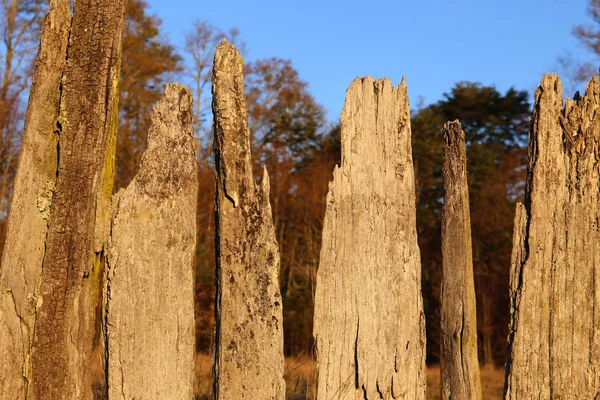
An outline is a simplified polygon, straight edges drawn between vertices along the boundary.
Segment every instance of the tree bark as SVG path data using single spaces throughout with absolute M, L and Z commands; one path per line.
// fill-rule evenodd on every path
M 445 125 L 443 130 L 445 142 L 443 168 L 444 187 L 445 191 L 442 220 L 442 244 L 443 274 L 441 296 L 441 398 L 448 400 L 475 400 L 482 399 L 477 346 L 477 336 L 476 303 L 473 270 L 470 213 L 465 135 L 459 122 L 455 121 Z
M 6 318 L 8 330 L 7 340 L 3 335 L 2 358 L 10 357 L 17 349 L 16 361 L 9 362 L 10 390 L 16 390 L 16 397 L 39 398 L 72 398 L 85 399 L 93 397 L 93 373 L 102 369 L 93 349 L 99 346 L 102 283 L 105 246 L 110 226 L 110 204 L 113 184 L 122 34 L 124 26 L 125 0 L 102 0 L 94 2 L 76 2 L 72 18 L 69 1 L 52 0 L 43 30 L 34 84 L 32 89 L 22 152 L 2 270 L 2 319 Z M 22 382 L 15 381 L 16 374 L 13 368 L 19 368 Z M 20 319 L 17 326 L 14 314 Z
M 14 192 L 8 222 L 6 238 L 0 270 L 0 392 L 4 398 L 25 399 L 28 389 L 28 383 L 31 379 L 30 360 L 32 340 L 36 309 L 40 305 L 39 292 L 50 208 L 55 186 L 58 159 L 57 148 L 58 137 L 56 133 L 59 110 L 61 81 L 66 61 L 66 52 L 71 21 L 69 0 L 52 0 L 42 27 L 41 39 L 26 117 L 21 149 L 21 154 L 14 186 Z
M 250 139 L 242 73 L 243 59 L 233 45 L 223 42 L 216 50 L 213 74 L 213 107 L 215 135 L 214 146 L 216 177 L 216 262 L 217 285 L 216 292 L 216 323 L 214 365 L 214 399 L 281 399 L 285 397 L 282 314 L 282 302 L 279 287 L 279 256 L 269 199 L 269 178 L 265 168 L 261 183 L 256 185 L 252 170 Z
M 148 146 L 142 158 L 139 171 L 128 188 L 118 193 L 114 201 L 116 205 L 108 254 L 107 279 L 107 303 L 106 326 L 108 345 L 109 398 L 164 399 L 191 399 L 193 395 L 194 348 L 193 259 L 195 251 L 196 229 L 195 219 L 197 188 L 197 175 L 195 157 L 195 142 L 192 129 L 193 97 L 186 87 L 178 84 L 171 84 L 166 87 L 164 98 L 154 108 L 148 139 Z
M 386 79 L 374 81 L 369 77 L 355 80 L 348 89 L 341 120 L 342 138 L 342 166 L 334 170 L 334 179 L 329 188 L 315 298 L 314 333 L 316 343 L 318 374 L 318 399 L 378 399 L 403 398 L 419 400 L 425 398 L 425 323 L 421 290 L 421 273 L 420 254 L 417 242 L 414 174 L 412 160 L 410 120 L 406 81 L 396 88 Z
M 511 274 L 511 322 L 509 336 L 509 354 L 505 392 L 505 399 L 549 399 L 553 398 L 594 399 L 600 397 L 600 229 L 599 225 L 600 215 L 599 147 L 600 143 L 600 80 L 596 75 L 588 85 L 585 96 L 576 95 L 574 100 L 569 99 L 563 104 L 562 84 L 555 74 L 544 77 L 535 95 L 535 104 L 530 135 L 529 153 L 530 157 L 524 206 L 519 204 L 516 211 Z

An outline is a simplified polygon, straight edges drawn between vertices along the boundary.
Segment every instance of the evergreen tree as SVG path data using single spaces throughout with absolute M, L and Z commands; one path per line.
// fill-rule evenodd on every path
M 530 108 L 527 92 L 510 89 L 502 95 L 496 88 L 475 83 L 460 82 L 437 103 L 417 111 L 412 119 L 413 149 L 417 183 L 417 223 L 423 266 L 423 291 L 426 310 L 428 338 L 428 360 L 436 362 L 439 357 L 439 304 L 441 273 L 441 233 L 440 229 L 443 189 L 441 169 L 443 148 L 441 129 L 445 122 L 459 118 L 465 132 L 467 148 L 469 192 L 471 204 L 473 258 L 477 301 L 480 360 L 485 364 L 504 362 L 508 319 L 508 286 L 513 222 L 515 203 L 522 195 L 526 171 L 526 147 Z

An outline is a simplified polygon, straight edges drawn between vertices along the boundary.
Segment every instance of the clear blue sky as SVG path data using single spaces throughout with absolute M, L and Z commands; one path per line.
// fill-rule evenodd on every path
M 575 58 L 584 59 L 586 54 L 571 34 L 573 25 L 591 22 L 587 15 L 588 0 L 434 0 L 428 1 L 376 0 L 360 1 L 305 0 L 301 1 L 275 0 L 242 1 L 234 0 L 203 1 L 193 0 L 148 0 L 152 11 L 163 19 L 163 26 L 173 44 L 180 45 L 184 34 L 194 19 L 206 20 L 223 29 L 237 27 L 248 46 L 247 60 L 274 56 L 291 59 L 315 97 L 328 111 L 328 117 L 332 120 L 339 118 L 347 86 L 357 76 L 389 77 L 397 85 L 406 76 L 412 105 L 416 106 L 422 96 L 426 104 L 436 101 L 458 81 L 467 80 L 495 86 L 502 91 L 512 87 L 533 92 L 544 73 L 558 70 L 557 56 L 570 51 Z

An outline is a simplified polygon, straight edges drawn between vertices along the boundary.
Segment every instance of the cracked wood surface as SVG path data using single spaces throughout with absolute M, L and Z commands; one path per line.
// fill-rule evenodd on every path
M 197 174 L 195 158 L 195 142 L 192 131 L 192 95 L 184 85 L 170 84 L 166 86 L 164 98 L 154 107 L 148 138 L 148 146 L 142 158 L 140 169 L 129 186 L 115 196 L 115 208 L 107 262 L 107 309 L 106 322 L 108 358 L 109 399 L 192 399 L 194 363 L 194 282 L 193 263 L 196 239 L 196 220 Z
M 36 307 L 40 305 L 39 292 L 50 208 L 55 186 L 57 163 L 57 121 L 59 110 L 61 80 L 66 62 L 66 52 L 71 22 L 69 0 L 52 0 L 42 26 L 41 38 L 26 116 L 20 156 L 7 228 L 5 245 L 0 270 L 0 392 L 5 399 L 24 399 L 31 379 L 30 358 Z
M 49 9 L 42 26 L 41 39 L 26 117 L 20 157 L 7 229 L 6 240 L 0 273 L 0 393 L 11 399 L 25 398 L 30 372 L 30 359 L 32 339 L 45 246 L 48 218 L 56 179 L 57 157 L 57 146 L 56 123 L 59 112 L 60 84 L 66 60 L 66 54 L 71 18 L 68 0 L 55 0 L 50 2 Z
M 394 87 L 388 79 L 376 80 L 369 77 L 355 80 L 348 89 L 341 120 L 342 138 L 342 165 L 334 170 L 334 178 L 329 187 L 315 300 L 314 331 L 317 352 L 318 388 L 317 398 L 323 400 L 401 398 L 418 400 L 425 398 L 425 323 L 421 290 L 421 266 L 416 227 L 415 186 L 411 145 L 410 115 L 406 82 Z
M 467 177 L 467 164 L 465 136 L 459 121 L 446 123 L 443 129 L 445 143 L 443 164 L 444 198 L 442 221 L 442 244 L 443 274 L 441 296 L 441 398 L 447 400 L 476 400 L 482 398 L 477 346 L 477 335 L 476 304 L 473 271 L 469 192 Z
M 214 146 L 216 177 L 216 251 L 217 255 L 216 270 L 217 278 L 216 323 L 214 365 L 214 396 L 218 400 L 259 399 L 285 399 L 282 315 L 282 301 L 279 289 L 279 253 L 273 225 L 269 195 L 269 178 L 265 168 L 261 184 L 256 183 L 252 171 L 251 152 L 246 101 L 242 76 L 243 59 L 233 45 L 223 42 L 216 50 L 213 73 L 213 106 L 215 137 Z
M 17 340 L 2 338 L 2 342 L 18 348 L 22 354 L 7 368 L 20 367 L 24 381 L 14 387 L 13 371 L 9 372 L 11 390 L 16 390 L 14 398 L 51 399 L 67 398 L 88 399 L 93 397 L 93 371 L 102 369 L 93 349 L 99 347 L 99 331 L 104 243 L 107 237 L 110 220 L 110 200 L 113 180 L 122 33 L 124 26 L 125 0 L 101 0 L 93 2 L 76 2 L 72 18 L 69 1 L 53 0 L 45 21 L 27 118 L 27 124 L 12 209 L 2 270 L 3 294 L 9 291 L 14 297 L 16 311 L 21 317 L 22 337 Z M 8 326 L 14 336 L 14 316 L 6 316 L 6 296 L 2 295 L 2 326 Z M 2 358 L 6 357 L 3 343 Z
M 517 207 L 515 223 L 511 272 L 511 321 L 509 335 L 509 354 L 505 392 L 505 399 L 594 399 L 600 397 L 600 135 L 600 81 L 596 75 L 588 85 L 585 96 L 564 101 L 560 78 L 553 74 L 545 76 L 535 95 L 535 104 L 530 133 L 529 164 L 525 202 Z

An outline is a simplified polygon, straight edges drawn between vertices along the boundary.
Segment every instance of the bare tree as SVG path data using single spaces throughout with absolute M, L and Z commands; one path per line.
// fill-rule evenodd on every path
M 218 44 L 224 39 L 236 46 L 241 55 L 245 54 L 246 44 L 239 38 L 240 34 L 238 28 L 233 28 L 226 32 L 206 21 L 196 20 L 193 24 L 193 28 L 185 35 L 185 52 L 191 57 L 192 63 L 187 72 L 193 81 L 195 98 L 194 113 L 194 135 L 200 141 L 199 156 L 199 164 L 201 168 L 207 168 L 212 149 L 211 124 L 206 122 L 211 121 L 209 114 L 211 111 L 210 86 L 212 75 L 212 62 Z
M 20 137 L 24 119 L 25 97 L 30 84 L 33 71 L 33 58 L 39 42 L 39 31 L 46 5 L 46 1 L 40 0 L 2 0 L 0 12 L 0 28 L 2 32 L 2 40 L 0 48 L 0 57 L 2 78 L 0 90 L 0 226 L 0 241 L 4 242 L 4 228 L 10 202 L 20 143 Z

